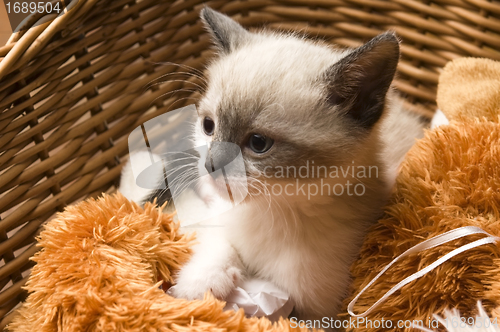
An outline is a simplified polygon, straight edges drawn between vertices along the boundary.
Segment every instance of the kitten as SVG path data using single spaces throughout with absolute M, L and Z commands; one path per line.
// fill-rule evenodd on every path
M 406 112 L 390 87 L 399 59 L 399 41 L 392 32 L 381 34 L 359 48 L 339 51 L 319 42 L 313 42 L 292 34 L 282 34 L 265 31 L 257 33 L 250 32 L 228 17 L 209 8 L 203 8 L 201 17 L 217 48 L 218 56 L 207 68 L 209 85 L 198 106 L 199 117 L 194 134 L 198 143 L 209 142 L 214 165 L 224 159 L 225 150 L 212 142 L 233 142 L 241 148 L 248 180 L 249 194 L 245 201 L 221 217 L 226 221 L 225 226 L 200 237 L 192 259 L 178 272 L 175 296 L 190 299 L 201 299 L 208 290 L 219 298 L 224 299 L 245 275 L 253 275 L 270 281 L 291 295 L 299 319 L 335 318 L 347 293 L 350 280 L 349 267 L 358 254 L 365 232 L 377 221 L 389 196 L 399 164 L 407 151 L 423 131 L 423 125 L 417 117 Z M 304 177 L 282 173 L 285 168 L 299 170 L 317 171 L 315 175 Z M 325 190 L 322 194 L 311 195 L 314 185 Z M 336 168 L 338 176 L 330 175 Z

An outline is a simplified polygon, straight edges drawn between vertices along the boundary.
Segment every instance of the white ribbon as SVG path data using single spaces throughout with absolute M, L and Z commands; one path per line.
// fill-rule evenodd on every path
M 371 280 L 349 304 L 347 309 L 349 314 L 353 317 L 365 317 L 390 296 L 405 285 L 421 277 L 451 258 L 470 249 L 487 244 L 492 244 L 496 242 L 500 242 L 500 237 L 494 236 L 490 234 L 478 227 L 472 226 L 466 226 L 450 231 L 427 240 L 410 248 L 390 262 L 376 277 Z M 359 314 L 353 314 L 353 308 L 360 296 L 383 274 L 395 263 L 401 258 L 405 257 L 411 254 L 435 247 L 453 240 L 475 234 L 483 234 L 488 236 L 483 238 L 462 246 L 450 252 L 423 269 L 402 280 L 388 291 L 368 309 L 364 312 Z

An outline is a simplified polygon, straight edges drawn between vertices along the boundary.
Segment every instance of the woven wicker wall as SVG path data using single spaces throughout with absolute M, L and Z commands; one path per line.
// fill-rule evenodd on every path
M 197 77 L 210 54 L 209 41 L 198 20 L 198 11 L 204 6 L 201 0 L 74 0 L 68 13 L 58 17 L 34 15 L 25 26 L 31 29 L 13 35 L 6 46 L 0 48 L 0 256 L 0 317 L 5 316 L 25 295 L 21 288 L 27 279 L 31 264 L 27 259 L 38 250 L 32 244 L 41 224 L 66 205 L 90 196 L 114 189 L 121 170 L 121 161 L 127 153 L 127 135 L 132 129 L 156 115 L 195 102 L 200 81 Z M 242 0 L 207 2 L 211 7 L 231 15 L 246 26 L 257 27 L 264 25 L 283 30 L 298 30 L 314 38 L 321 38 L 345 46 L 354 46 L 387 29 L 394 29 L 403 40 L 401 61 L 396 86 L 407 95 L 409 108 L 429 117 L 435 109 L 435 94 L 439 71 L 447 61 L 460 56 L 486 57 L 500 60 L 500 2 L 483 0 L 414 1 L 410 0 L 376 1 L 362 0 Z M 2 328 L 12 316 L 7 316 L 1 323 Z

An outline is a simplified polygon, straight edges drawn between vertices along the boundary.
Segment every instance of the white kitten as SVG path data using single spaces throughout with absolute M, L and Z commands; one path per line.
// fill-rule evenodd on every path
M 399 42 L 393 33 L 385 33 L 354 50 L 341 51 L 296 36 L 268 32 L 250 33 L 228 17 L 205 7 L 200 15 L 214 39 L 219 55 L 208 67 L 208 87 L 198 106 L 199 116 L 195 131 L 196 141 L 211 144 L 211 169 L 219 169 L 230 161 L 227 150 L 216 142 L 232 142 L 241 148 L 250 192 L 243 203 L 219 217 L 225 222 L 225 227 L 211 230 L 200 236 L 193 257 L 178 274 L 175 295 L 189 299 L 202 298 L 206 291 L 211 291 L 216 297 L 225 298 L 244 275 L 250 274 L 270 281 L 290 294 L 300 319 L 336 318 L 350 282 L 349 268 L 357 255 L 365 233 L 381 214 L 390 193 L 399 163 L 416 138 L 422 135 L 422 125 L 418 118 L 403 110 L 390 88 L 399 58 Z M 307 168 L 310 173 L 302 176 Z

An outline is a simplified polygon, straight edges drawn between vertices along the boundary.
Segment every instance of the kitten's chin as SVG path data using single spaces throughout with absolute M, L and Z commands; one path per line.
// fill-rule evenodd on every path
M 210 175 L 206 175 L 201 177 L 199 181 L 198 192 L 199 195 L 208 206 L 212 205 L 217 202 L 228 203 L 233 203 L 237 204 L 244 200 L 247 195 L 248 195 L 246 182 L 242 179 L 230 177 L 225 178 L 222 176 L 214 177 Z

